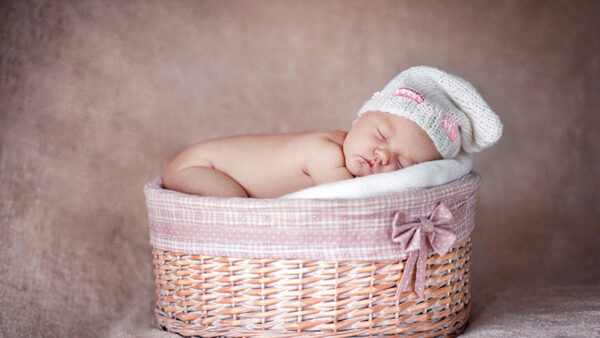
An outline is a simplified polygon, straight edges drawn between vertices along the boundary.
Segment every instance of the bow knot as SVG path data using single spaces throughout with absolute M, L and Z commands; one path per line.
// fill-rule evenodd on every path
M 418 218 L 422 226 L 423 232 L 426 234 L 428 234 L 434 231 L 434 225 L 432 221 L 427 218 L 420 217 Z
M 449 209 L 441 202 L 433 211 L 429 217 L 413 217 L 403 213 L 399 212 L 394 216 L 392 236 L 392 240 L 400 244 L 401 249 L 409 254 L 403 273 L 402 277 L 398 282 L 397 295 L 402 291 L 406 291 L 416 266 L 415 290 L 420 297 L 423 297 L 425 284 L 427 255 L 430 247 L 440 255 L 445 254 L 453 245 L 457 237 L 451 230 L 454 228 L 453 220 L 453 216 Z

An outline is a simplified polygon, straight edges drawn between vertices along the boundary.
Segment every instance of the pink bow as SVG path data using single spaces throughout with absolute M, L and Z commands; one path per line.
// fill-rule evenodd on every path
M 416 266 L 415 290 L 420 297 L 423 298 L 425 283 L 428 251 L 430 246 L 440 255 L 444 255 L 453 245 L 457 237 L 451 230 L 456 225 L 450 224 L 453 220 L 453 216 L 449 209 L 441 202 L 433 211 L 429 218 L 425 218 L 421 217 L 415 218 L 399 212 L 394 217 L 393 224 L 392 241 L 400 243 L 403 251 L 410 253 L 401 278 L 398 282 L 396 295 L 399 295 L 401 291 L 406 291 Z

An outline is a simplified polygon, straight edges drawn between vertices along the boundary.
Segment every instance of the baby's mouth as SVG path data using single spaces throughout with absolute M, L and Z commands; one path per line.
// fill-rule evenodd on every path
M 364 162 L 368 164 L 370 173 L 372 174 L 374 173 L 373 168 L 374 164 L 373 161 L 370 160 L 362 156 L 360 156 L 364 161 Z

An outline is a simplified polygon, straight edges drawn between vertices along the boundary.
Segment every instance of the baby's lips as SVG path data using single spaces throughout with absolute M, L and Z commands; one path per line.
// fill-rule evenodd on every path
M 364 162 L 368 165 L 370 174 L 373 174 L 374 172 L 374 162 L 362 156 L 360 156 Z

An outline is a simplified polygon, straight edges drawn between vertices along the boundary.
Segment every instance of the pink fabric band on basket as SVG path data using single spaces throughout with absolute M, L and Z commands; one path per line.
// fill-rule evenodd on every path
M 456 181 L 439 187 L 407 191 L 396 194 L 360 199 L 309 200 L 303 199 L 255 199 L 200 197 L 162 189 L 160 177 L 144 186 L 149 217 L 150 243 L 158 249 L 192 254 L 233 257 L 256 258 L 290 258 L 328 260 L 395 260 L 407 258 L 414 251 L 392 238 L 394 217 L 400 212 L 415 218 L 429 218 L 435 208 L 442 203 L 449 209 L 453 216 L 452 232 L 456 237 L 456 243 L 466 239 L 474 227 L 474 214 L 475 196 L 480 180 L 479 174 L 471 173 Z M 428 254 L 435 251 L 428 244 L 418 250 Z

